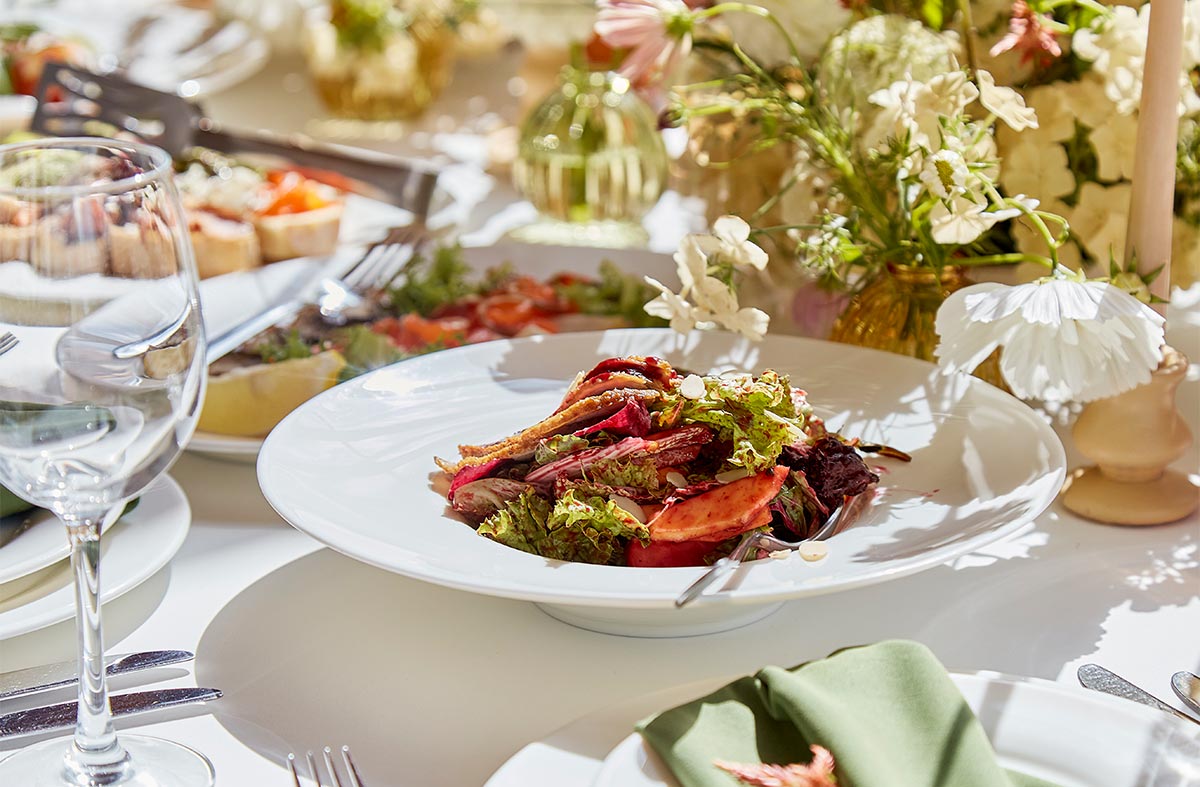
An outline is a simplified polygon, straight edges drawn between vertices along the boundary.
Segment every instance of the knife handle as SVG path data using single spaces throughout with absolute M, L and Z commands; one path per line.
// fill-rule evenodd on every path
M 221 690 L 210 688 L 176 688 L 118 694 L 108 697 L 113 718 L 183 705 L 219 699 L 222 695 Z M 0 716 L 0 737 L 30 734 L 73 727 L 77 721 L 78 703 L 74 701 L 28 709 Z

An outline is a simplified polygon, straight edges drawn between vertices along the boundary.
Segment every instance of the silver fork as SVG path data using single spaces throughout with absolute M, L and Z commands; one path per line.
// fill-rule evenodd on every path
M 343 781 L 335 765 L 332 751 L 330 747 L 325 747 L 322 751 L 322 758 L 327 773 L 330 779 L 329 787 L 365 787 L 364 783 L 353 760 L 348 746 L 343 745 L 340 751 L 346 780 Z M 305 759 L 312 779 L 317 787 L 325 787 L 317 760 L 312 750 L 305 753 Z M 294 787 L 303 787 L 297 765 L 297 758 L 295 754 L 289 753 L 287 760 L 289 772 L 293 780 Z
M 870 495 L 864 493 L 845 499 L 844 503 L 833 511 L 825 523 L 809 538 L 794 542 L 782 540 L 762 531 L 748 531 L 729 555 L 714 562 L 710 569 L 679 595 L 675 601 L 675 606 L 680 609 L 705 594 L 706 590 L 731 574 L 755 549 L 763 549 L 769 552 L 798 550 L 806 543 L 825 541 L 852 522 L 861 511 Z
M 340 277 L 324 277 L 316 286 L 316 298 L 292 298 L 262 311 L 210 340 L 205 360 L 210 364 L 223 357 L 263 331 L 294 318 L 305 305 L 315 302 L 325 322 L 334 325 L 345 325 L 348 311 L 362 304 L 363 297 L 391 284 L 406 263 L 411 260 L 429 236 L 424 225 L 419 223 L 389 229 L 384 239 L 371 245 Z
M 15 347 L 19 342 L 19 341 L 12 332 L 6 332 L 2 335 L 0 335 L 0 355 L 2 355 Z

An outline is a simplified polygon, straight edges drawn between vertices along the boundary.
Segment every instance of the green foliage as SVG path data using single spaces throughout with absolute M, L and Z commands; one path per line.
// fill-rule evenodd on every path
M 422 316 L 428 316 L 438 307 L 459 301 L 480 292 L 482 288 L 470 280 L 471 269 L 464 260 L 461 247 L 457 245 L 437 247 L 431 257 L 416 255 L 406 264 L 397 277 L 399 284 L 389 289 L 387 295 L 390 309 L 396 316 L 414 312 Z
M 632 327 L 657 327 L 666 325 L 666 321 L 646 314 L 643 307 L 645 303 L 653 298 L 658 293 L 640 278 L 625 274 L 611 261 L 605 260 L 600 263 L 598 273 L 599 279 L 593 282 L 579 281 L 557 286 L 559 294 L 577 306 L 583 314 L 619 317 Z
M 545 465 L 566 455 L 589 447 L 590 443 L 586 438 L 568 434 L 554 435 L 539 442 L 534 451 L 534 465 Z
M 288 360 L 311 357 L 314 349 L 303 339 L 298 331 L 294 329 L 286 332 L 280 331 L 272 332 L 253 348 L 254 352 L 258 354 L 264 363 L 275 363 Z
M 340 382 L 347 380 L 407 358 L 409 355 L 395 345 L 388 336 L 376 332 L 366 325 L 351 325 L 337 330 L 332 337 L 333 342 L 340 350 L 347 363 L 338 377 Z M 431 347 L 427 352 L 437 348 Z

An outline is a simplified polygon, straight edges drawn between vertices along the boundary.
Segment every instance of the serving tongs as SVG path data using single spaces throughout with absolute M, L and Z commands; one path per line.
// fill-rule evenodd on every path
M 232 130 L 205 116 L 200 107 L 179 96 L 144 87 L 117 76 L 97 74 L 61 63 L 48 63 L 45 68 L 37 91 L 38 104 L 30 127 L 36 132 L 53 136 L 92 136 L 117 133 L 161 147 L 176 158 L 199 147 L 234 156 L 249 154 L 276 156 L 317 180 L 351 192 L 392 204 L 413 213 L 418 222 L 428 218 L 437 180 L 437 170 L 426 164 L 366 150 L 318 142 L 299 134 L 284 135 L 258 130 Z

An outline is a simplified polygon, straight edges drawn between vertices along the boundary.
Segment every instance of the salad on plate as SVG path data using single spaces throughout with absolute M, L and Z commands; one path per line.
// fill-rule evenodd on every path
M 488 444 L 460 446 L 458 461 L 435 460 L 450 479 L 447 497 L 452 507 L 483 536 L 510 547 L 557 560 L 636 567 L 702 566 L 729 552 L 744 532 L 767 528 L 788 541 L 811 536 L 847 498 L 862 494 L 879 480 L 862 459 L 859 451 L 884 451 L 907 458 L 881 446 L 864 446 L 828 431 L 809 405 L 805 392 L 792 386 L 788 377 L 769 369 L 757 374 L 697 375 L 678 370 L 659 358 L 632 356 L 607 359 L 575 378 L 558 408 L 549 417 L 508 438 Z
M 306 306 L 291 324 L 266 331 L 210 366 L 210 381 L 198 429 L 213 434 L 247 437 L 263 436 L 290 411 L 321 391 L 364 373 L 404 359 L 443 349 L 515 336 L 662 324 L 642 311 L 642 304 L 651 296 L 644 283 L 607 262 L 601 264 L 595 277 L 561 273 L 543 280 L 517 273 L 511 265 L 502 266 L 474 275 L 458 246 L 441 246 L 428 255 L 417 255 L 400 272 L 392 284 L 373 293 L 360 307 L 347 312 L 348 324 L 335 326 L 324 319 L 316 305 Z

